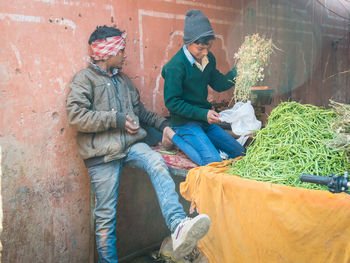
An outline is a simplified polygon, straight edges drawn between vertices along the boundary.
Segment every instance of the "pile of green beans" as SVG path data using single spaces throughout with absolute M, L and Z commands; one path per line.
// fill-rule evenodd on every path
M 329 177 L 330 174 L 342 174 L 350 168 L 343 151 L 337 151 L 327 146 L 327 142 L 335 137 L 330 128 L 336 116 L 334 111 L 308 104 L 302 104 L 295 102 L 283 102 L 276 107 L 270 114 L 266 127 L 258 131 L 250 147 L 249 146 L 245 157 L 233 163 L 231 168 L 226 172 L 232 175 L 237 175 L 249 179 L 312 189 L 322 189 L 326 191 L 327 187 L 309 183 L 304 183 L 300 181 L 300 175 L 303 173 Z

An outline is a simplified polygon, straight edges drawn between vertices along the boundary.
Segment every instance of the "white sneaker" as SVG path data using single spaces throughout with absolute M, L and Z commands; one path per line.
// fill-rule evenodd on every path
M 193 218 L 185 218 L 177 227 L 175 231 L 172 235 L 173 251 L 176 256 L 183 257 L 190 253 L 197 244 L 198 241 L 206 235 L 209 229 L 210 225 L 210 220 L 209 216 L 205 214 L 201 214 Z

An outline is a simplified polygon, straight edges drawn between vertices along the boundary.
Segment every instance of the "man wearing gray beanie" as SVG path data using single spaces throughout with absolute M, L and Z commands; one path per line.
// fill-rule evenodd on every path
M 169 145 L 174 144 L 180 149 L 193 161 L 199 165 L 206 165 L 212 162 L 218 162 L 222 161 L 219 151 L 226 153 L 231 159 L 245 154 L 245 149 L 229 134 L 218 125 L 220 115 L 216 111 L 212 110 L 212 105 L 207 101 L 208 91 L 208 85 L 217 92 L 225 91 L 234 86 L 234 79 L 237 75 L 236 69 L 234 68 L 224 75 L 216 69 L 216 60 L 213 54 L 209 51 L 215 38 L 215 34 L 207 17 L 199 10 L 189 10 L 186 14 L 184 29 L 183 46 L 162 69 L 162 76 L 165 80 L 164 85 L 164 98 L 165 104 L 170 113 L 172 128 L 168 127 L 163 131 L 163 141 L 168 141 Z
M 185 23 L 184 28 L 184 35 L 183 40 L 185 45 L 191 44 L 197 40 L 202 37 L 206 37 L 210 36 L 214 38 L 215 37 L 214 32 L 208 19 L 200 10 L 189 10 L 186 15 Z

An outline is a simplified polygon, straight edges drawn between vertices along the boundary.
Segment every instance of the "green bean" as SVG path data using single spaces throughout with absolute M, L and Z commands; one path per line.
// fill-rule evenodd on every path
M 302 104 L 295 102 L 283 102 L 273 110 L 268 118 L 268 122 L 265 128 L 257 132 L 250 147 L 249 146 L 245 157 L 231 164 L 232 168 L 227 171 L 228 174 L 237 175 L 248 179 L 313 189 L 321 189 L 326 190 L 326 187 L 308 183 L 303 183 L 298 179 L 302 173 L 312 174 L 322 176 L 328 176 L 331 174 L 342 174 L 350 168 L 350 164 L 346 160 L 346 156 L 343 151 L 329 147 L 326 143 L 334 139 L 334 134 L 330 128 L 332 123 L 336 118 L 336 114 L 334 111 L 308 104 Z

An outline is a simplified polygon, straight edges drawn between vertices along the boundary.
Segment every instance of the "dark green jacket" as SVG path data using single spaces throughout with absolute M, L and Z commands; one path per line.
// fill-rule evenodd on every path
M 225 76 L 216 69 L 216 61 L 214 55 L 209 51 L 208 56 L 209 62 L 203 72 L 198 69 L 196 65 L 191 65 L 186 56 L 182 48 L 181 48 L 169 62 L 162 68 L 162 76 L 165 80 L 164 87 L 164 98 L 165 104 L 170 113 L 172 126 L 181 126 L 192 120 L 207 122 L 207 114 L 212 106 L 207 100 L 208 92 L 208 85 L 216 91 L 220 92 L 230 89 L 234 84 L 233 79 L 237 74 L 235 69 L 230 71 Z

